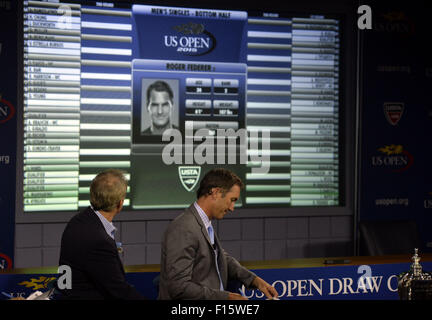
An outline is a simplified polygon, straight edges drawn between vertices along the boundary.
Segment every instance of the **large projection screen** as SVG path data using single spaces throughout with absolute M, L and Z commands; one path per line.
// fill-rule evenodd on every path
M 22 5 L 23 14 L 21 48 L 20 95 L 17 164 L 17 221 L 63 221 L 89 204 L 89 185 L 94 176 L 103 169 L 114 168 L 123 169 L 130 181 L 122 219 L 168 219 L 195 200 L 200 178 L 213 167 L 224 167 L 235 171 L 246 184 L 237 205 L 239 216 L 351 214 L 353 209 L 355 129 L 356 40 L 351 6 L 296 2 L 258 10 L 251 5 L 223 6 L 219 4 L 170 3 L 67 1 L 54 2 L 24 1 Z

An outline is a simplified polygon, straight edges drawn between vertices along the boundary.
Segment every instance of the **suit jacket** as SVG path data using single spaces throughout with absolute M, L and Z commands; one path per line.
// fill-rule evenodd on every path
M 214 252 L 207 231 L 201 218 L 193 205 L 192 205 L 170 223 L 163 237 L 161 255 L 161 270 L 159 288 L 159 299 L 212 299 L 223 300 L 228 299 L 228 291 L 220 291 L 220 281 L 216 269 Z M 256 275 L 240 265 L 238 261 L 223 250 L 216 234 L 215 235 L 215 244 L 219 252 L 217 261 L 224 288 L 226 288 L 228 279 L 236 279 L 243 283 L 246 287 L 250 287 L 252 282 Z
M 108 235 L 102 223 L 99 218 L 89 206 L 87 209 L 74 216 L 68 223 L 62 235 L 59 265 L 67 265 L 71 267 L 72 275 L 72 288 L 61 290 L 62 295 L 61 299 L 144 299 L 144 297 L 134 288 L 126 282 L 124 269 L 118 253 L 115 241 Z

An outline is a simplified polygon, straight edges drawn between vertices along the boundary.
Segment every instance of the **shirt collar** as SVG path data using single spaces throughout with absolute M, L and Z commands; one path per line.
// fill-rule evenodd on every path
M 108 235 L 113 239 L 114 239 L 114 235 L 117 229 L 112 223 L 113 222 L 108 221 L 100 212 L 91 207 L 102 223 L 103 226 Z
M 208 227 L 212 225 L 211 222 L 206 214 L 202 209 L 197 203 L 198 202 L 194 202 L 194 206 L 202 220 L 207 230 L 208 230 Z

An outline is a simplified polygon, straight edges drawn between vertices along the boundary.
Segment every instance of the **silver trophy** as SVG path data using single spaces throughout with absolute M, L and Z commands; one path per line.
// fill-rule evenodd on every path
M 418 250 L 419 249 L 415 248 L 415 252 L 412 258 L 413 262 L 410 267 L 410 271 L 401 273 L 398 277 L 398 290 L 399 296 L 401 300 L 432 300 L 432 274 L 428 272 L 423 272 L 422 267 L 419 262 L 421 259 L 418 255 Z

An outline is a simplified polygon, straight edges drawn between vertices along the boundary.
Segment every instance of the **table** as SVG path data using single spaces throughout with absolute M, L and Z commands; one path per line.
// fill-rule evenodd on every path
M 278 292 L 281 300 L 355 300 L 359 299 L 376 300 L 392 300 L 399 299 L 397 291 L 397 275 L 410 269 L 411 262 L 411 255 L 394 255 L 371 257 L 367 256 L 345 257 L 336 257 L 258 261 L 246 261 L 241 263 L 274 286 Z M 41 268 L 4 270 L 0 272 L 0 291 L 12 296 L 27 296 L 36 290 L 45 291 L 49 282 L 57 277 L 57 267 L 45 267 Z M 157 299 L 157 280 L 160 270 L 160 265 L 137 265 L 125 267 L 127 280 L 146 296 L 151 299 Z M 265 299 L 260 291 L 248 290 L 234 282 L 229 285 L 232 290 L 238 290 L 250 299 Z M 420 263 L 425 271 L 432 270 L 432 254 L 422 254 Z M 3 294 L 0 299 L 8 299 Z

